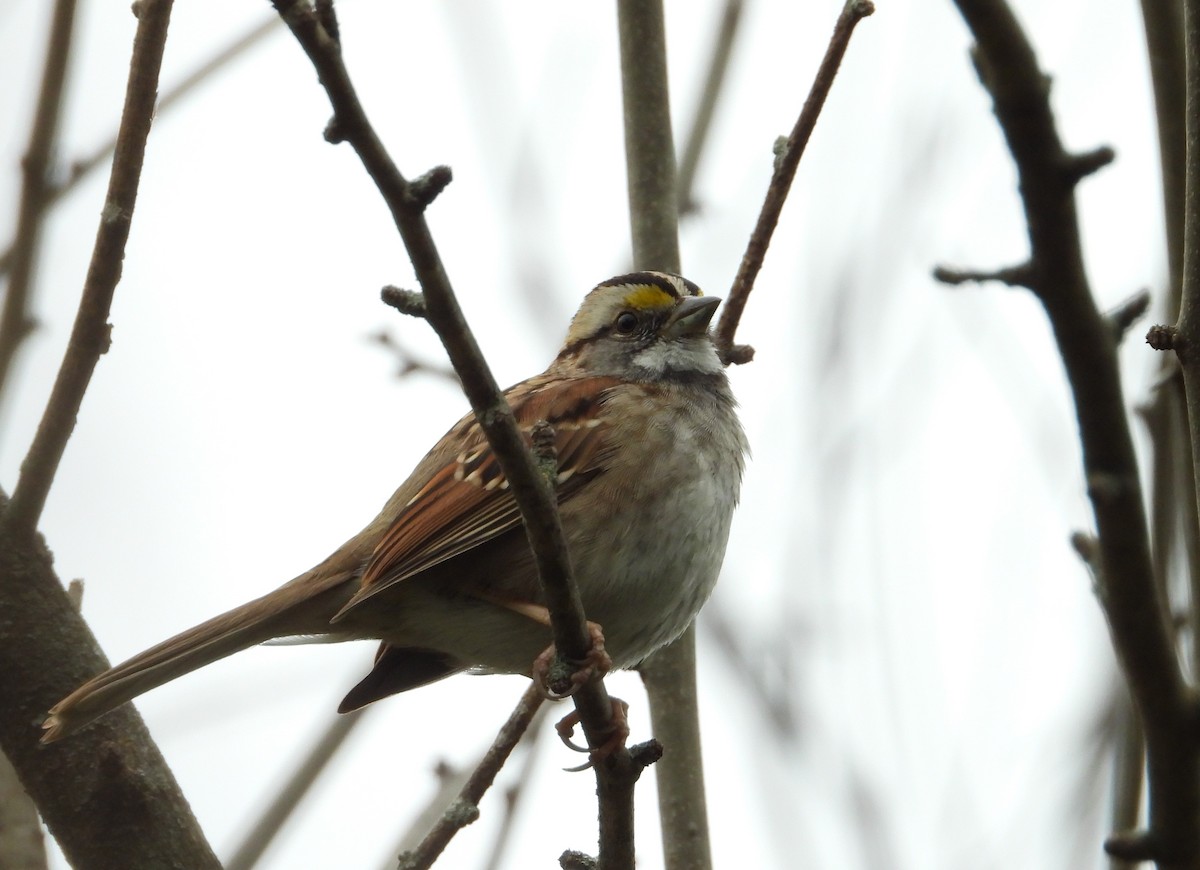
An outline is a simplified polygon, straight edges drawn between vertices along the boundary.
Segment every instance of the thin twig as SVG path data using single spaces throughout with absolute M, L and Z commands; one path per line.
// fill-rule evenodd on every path
M 52 391 L 32 444 L 24 460 L 6 519 L 16 529 L 32 530 L 36 526 L 75 423 L 85 393 L 100 356 L 107 351 L 110 341 L 109 313 L 115 289 L 120 278 L 125 247 L 130 231 L 147 141 L 151 126 L 171 3 L 151 6 L 152 19 L 161 24 L 161 33 L 147 33 L 139 26 L 112 170 L 93 251 L 70 339 Z M 138 4 L 135 9 L 147 12 L 147 4 Z
M 1178 316 L 1183 254 L 1183 227 L 1185 176 L 1185 54 L 1183 40 L 1183 6 L 1176 0 L 1140 0 L 1146 38 L 1147 52 L 1155 101 L 1169 270 L 1166 319 L 1173 320 Z
M 976 41 L 973 57 L 982 82 L 993 98 L 995 113 L 1017 167 L 1030 242 L 1031 288 L 1047 312 L 1070 383 L 1078 420 L 1088 489 L 1096 521 L 1102 581 L 1099 597 L 1107 616 L 1115 648 L 1145 727 L 1151 815 L 1149 836 L 1121 836 L 1111 840 L 1111 854 L 1145 847 L 1161 867 L 1193 867 L 1200 856 L 1200 760 L 1195 739 L 1196 702 L 1182 675 L 1173 644 L 1166 604 L 1155 583 L 1140 481 L 1117 368 L 1116 341 L 1110 322 L 1096 309 L 1083 263 L 1074 195 L 1079 178 L 1100 164 L 1095 152 L 1082 159 L 1064 151 L 1049 104 L 1048 82 L 1012 11 L 1003 0 L 955 0 Z
M 177 84 L 161 94 L 155 111 L 156 119 L 161 117 L 200 86 L 208 81 L 219 71 L 244 55 L 269 35 L 280 28 L 278 17 L 271 14 L 203 62 Z M 53 205 L 74 189 L 95 170 L 107 164 L 116 149 L 115 134 L 83 156 L 70 161 L 66 178 L 46 189 L 47 205 Z M 0 255 L 0 276 L 13 269 L 15 242 Z
M 747 301 L 763 261 L 799 163 L 832 85 L 857 23 L 874 12 L 874 5 L 868 0 L 847 0 L 837 21 L 825 55 L 819 67 L 811 88 L 782 154 L 778 160 L 754 230 L 723 308 L 723 312 L 716 329 L 717 344 L 727 362 L 746 362 L 747 354 L 734 346 L 735 334 Z
M 480 801 L 490 787 L 514 748 L 528 728 L 544 699 L 544 694 L 537 685 L 531 683 L 503 726 L 483 759 L 473 772 L 457 798 L 416 848 L 399 856 L 398 870 L 425 870 L 433 865 L 457 831 L 478 818 Z
M 20 480 L 26 506 L 19 511 L 0 494 L 0 611 L 22 617 L 7 621 L 0 638 L 0 743 L 71 865 L 82 867 L 186 867 L 198 870 L 220 866 L 165 763 L 133 707 L 125 707 L 77 738 L 52 747 L 39 745 L 38 724 L 49 705 L 85 677 L 107 668 L 105 660 L 51 568 L 51 557 L 34 525 L 99 349 L 95 333 L 105 333 L 107 313 L 130 221 L 172 7 L 172 0 L 142 0 L 135 7 L 138 19 L 116 157 L 77 325 L 45 417 Z
M 505 805 L 504 812 L 488 852 L 488 861 L 483 870 L 500 870 L 505 864 L 506 854 L 516 828 L 521 802 L 533 780 L 533 775 L 539 758 L 538 745 L 544 730 L 541 726 L 548 708 L 543 706 L 538 711 L 528 726 L 523 763 L 515 778 L 505 791 L 504 796 Z
M 0 399 L 4 396 L 18 348 L 35 326 L 29 312 L 29 300 L 44 213 L 50 201 L 49 166 L 56 141 L 75 19 L 76 0 L 56 0 L 54 5 L 42 79 L 28 145 L 22 162 L 23 182 L 17 215 L 15 236 L 11 249 L 11 271 L 0 316 Z
M 367 117 L 343 61 L 340 45 L 323 23 L 332 20 L 332 3 L 323 3 L 320 14 L 301 0 L 276 0 L 274 4 L 315 67 L 335 113 L 324 134 L 330 142 L 347 142 L 355 151 L 383 197 L 407 251 L 425 300 L 427 318 L 437 333 L 463 383 L 463 389 L 501 467 L 522 514 L 551 618 L 552 637 L 559 654 L 570 660 L 584 661 L 591 647 L 591 637 L 573 578 L 552 484 L 538 468 L 515 423 L 514 416 L 489 369 L 459 307 L 423 213 L 429 198 L 399 172 Z M 590 746 L 600 746 L 611 733 L 613 704 L 599 678 L 583 686 L 572 696 Z M 638 774 L 628 752 L 618 751 L 596 764 L 598 778 Z M 448 180 L 448 171 L 435 174 Z
M 1138 824 L 1141 805 L 1145 756 L 1142 730 L 1127 690 L 1123 685 L 1117 689 L 1119 696 L 1115 702 L 1117 718 L 1115 740 L 1116 750 L 1112 765 L 1112 771 L 1110 823 L 1113 830 L 1133 830 Z M 1137 870 L 1133 863 L 1114 858 L 1110 863 L 1110 870 Z
M 982 283 L 992 281 L 1000 282 L 1011 287 L 1031 287 L 1034 277 L 1032 264 L 1027 262 L 1015 266 L 989 270 L 959 269 L 942 266 L 935 267 L 932 274 L 935 280 L 953 286 L 965 283 Z
M 396 363 L 397 376 L 403 378 L 419 373 L 429 374 L 461 386 L 457 375 L 451 367 L 419 357 L 398 341 L 385 328 L 368 336 L 370 341 L 380 346 L 392 355 Z
M 694 188 L 697 171 L 723 87 L 726 81 L 729 62 L 740 27 L 744 5 L 743 0 L 726 0 L 711 51 L 707 74 L 693 121 L 686 137 L 679 162 L 677 182 L 677 212 L 682 215 L 695 210 Z
M 342 747 L 368 710 L 373 708 L 366 707 L 335 717 L 296 767 L 288 781 L 280 788 L 225 864 L 225 870 L 251 870 L 274 841 L 296 809 L 334 757 Z

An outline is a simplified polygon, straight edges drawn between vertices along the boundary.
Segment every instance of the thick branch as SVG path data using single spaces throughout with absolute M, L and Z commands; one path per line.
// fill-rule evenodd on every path
M 1016 163 L 1031 246 L 1032 289 L 1047 310 L 1075 401 L 1087 481 L 1097 526 L 1103 584 L 1099 592 L 1118 655 L 1145 726 L 1150 784 L 1151 827 L 1156 859 L 1164 866 L 1193 866 L 1200 855 L 1200 769 L 1194 732 L 1195 701 L 1183 678 L 1172 642 L 1166 605 L 1154 581 L 1142 494 L 1120 383 L 1113 328 L 1095 306 L 1084 269 L 1073 190 L 1084 170 L 1095 168 L 1100 160 L 1073 158 L 1061 145 L 1049 105 L 1047 77 L 1039 70 L 1033 50 L 1004 0 L 955 0 L 976 39 L 974 58 L 983 84 L 993 97 L 995 113 Z
M 172 775 L 133 705 L 125 705 L 74 738 L 47 746 L 39 743 L 40 723 L 50 706 L 90 677 L 110 666 L 52 568 L 50 555 L 42 539 L 0 522 L 0 613 L 7 614 L 0 635 L 0 743 L 71 865 L 79 870 L 104 870 L 108 868 L 177 867 L 220 870 L 220 866 Z M 0 493 L 0 512 L 9 505 Z
M 661 3 L 635 0 L 617 0 L 629 207 L 634 267 L 640 269 L 678 272 L 680 267 L 678 232 L 676 168 L 672 131 L 665 45 L 665 26 Z

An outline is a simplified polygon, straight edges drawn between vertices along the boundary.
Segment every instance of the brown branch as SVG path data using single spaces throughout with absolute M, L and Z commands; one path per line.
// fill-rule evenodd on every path
M 665 25 L 660 1 L 618 0 L 617 7 L 629 211 L 634 268 L 680 272 L 680 256 L 678 240 L 677 185 L 665 46 Z
M 524 758 L 521 767 L 516 776 L 504 792 L 504 813 L 498 824 L 493 840 L 487 851 L 489 857 L 483 870 L 499 870 L 510 863 L 507 859 L 508 849 L 516 832 L 516 823 L 522 801 L 530 788 L 538 761 L 538 744 L 545 729 L 541 727 L 547 707 L 542 707 L 533 718 L 528 727 Z
M 456 800 L 447 808 L 438 821 L 416 848 L 399 856 L 398 870 L 425 870 L 433 865 L 457 832 L 477 819 L 479 814 L 479 803 L 521 738 L 525 733 L 544 700 L 544 695 L 538 686 L 531 684 L 497 735 L 493 743 L 460 792 Z
M 427 314 L 426 304 L 423 296 L 418 292 L 389 285 L 383 288 L 381 292 L 381 299 L 386 304 L 409 316 L 424 319 Z
M 152 121 L 160 68 L 171 3 L 135 5 L 135 10 L 144 10 L 153 25 L 139 25 L 113 165 L 95 243 L 70 340 L 49 399 L 32 444 L 24 460 L 5 522 L 30 533 L 36 526 L 75 423 L 85 393 L 100 356 L 107 351 L 110 341 L 109 313 L 115 289 L 120 278 L 125 247 L 130 231 L 147 141 Z
M 343 61 L 340 46 L 326 25 L 333 20 L 332 3 L 322 4 L 320 13 L 302 0 L 275 0 L 274 4 L 315 67 L 335 113 L 326 131 L 326 139 L 350 143 L 380 192 L 403 241 L 424 296 L 427 319 L 437 333 L 463 383 L 463 389 L 511 487 L 520 509 L 551 617 L 553 639 L 559 654 L 569 660 L 583 661 L 591 648 L 591 638 L 572 574 L 552 484 L 538 468 L 515 423 L 514 417 L 463 317 L 424 216 L 430 189 L 411 184 L 398 170 L 367 117 Z M 600 679 L 583 686 L 573 697 L 589 745 L 600 746 L 611 732 L 613 704 Z M 606 781 L 634 781 L 641 772 L 627 750 L 620 750 L 596 764 L 603 827 Z
M 1168 259 L 1168 291 L 1166 312 L 1169 320 L 1178 316 L 1183 254 L 1183 227 L 1185 176 L 1185 54 L 1183 40 L 1182 4 L 1175 0 L 1140 0 L 1156 111 Z
M 1038 67 L 1034 51 L 1004 0 L 955 0 L 976 41 L 974 59 L 982 82 L 993 98 L 995 113 L 1017 166 L 1031 249 L 1032 288 L 1047 312 L 1070 383 L 1079 425 L 1085 472 L 1096 523 L 1103 586 L 1099 591 L 1116 651 L 1145 727 L 1149 776 L 1151 834 L 1142 839 L 1162 866 L 1193 867 L 1200 856 L 1200 763 L 1195 736 L 1197 710 L 1192 691 L 1186 686 L 1173 645 L 1167 606 L 1155 582 L 1139 476 L 1122 395 L 1113 329 L 1094 304 L 1083 263 L 1073 190 L 1084 169 L 1094 168 L 1101 160 L 1073 157 L 1062 147 L 1050 108 L 1048 81 Z
M 0 743 L 70 863 L 77 868 L 156 867 L 220 868 L 172 775 L 132 707 L 123 708 L 75 739 L 50 747 L 39 744 L 39 722 L 54 701 L 108 664 L 52 569 L 50 554 L 33 528 L 92 368 L 106 339 L 108 306 L 119 271 L 124 241 L 127 236 L 172 6 L 170 0 L 143 0 L 134 7 L 139 16 L 114 167 L 76 327 L 35 444 L 23 468 L 19 488 L 25 500 L 21 509 L 0 494 L 0 611 L 9 615 L 0 634 Z
M 727 363 L 739 363 L 748 360 L 747 350 L 734 345 L 735 333 L 762 263 L 803 154 L 832 85 L 857 23 L 874 12 L 874 5 L 868 0 L 847 0 L 837 21 L 831 38 L 808 95 L 782 153 L 778 159 L 755 227 L 727 298 L 716 331 L 717 345 Z
M 677 182 L 669 97 L 664 13 L 661 1 L 619 0 L 617 7 L 631 235 L 635 267 L 681 272 L 678 238 Z M 646 681 L 653 728 L 669 742 L 669 750 L 656 768 L 662 846 L 668 869 L 706 870 L 711 866 L 706 795 L 704 791 L 695 672 L 695 626 L 651 656 L 641 669 L 684 675 L 677 689 L 665 690 L 660 681 Z M 600 868 L 634 867 L 634 776 L 601 784 Z M 584 856 L 563 856 L 561 867 L 584 861 Z
M 1106 313 L 1106 318 L 1118 344 L 1122 341 L 1133 324 L 1144 316 L 1148 312 L 1151 302 L 1150 290 L 1142 289 L 1137 292 Z
M 22 163 L 23 181 L 11 254 L 11 270 L 0 315 L 0 398 L 5 394 L 18 348 L 35 327 L 29 312 L 29 300 L 44 213 L 50 202 L 50 185 L 47 176 L 58 130 L 75 19 L 76 0 L 56 0 L 54 5 L 42 79 L 28 145 Z
M 1027 262 L 1016 266 L 990 270 L 957 269 L 944 266 L 935 267 L 932 274 L 935 280 L 953 286 L 969 283 L 980 283 L 992 281 L 1003 283 L 1011 287 L 1031 287 L 1034 277 L 1032 264 Z
M 458 376 L 451 367 L 424 359 L 413 353 L 386 330 L 382 329 L 368 336 L 370 341 L 380 346 L 394 357 L 398 377 L 404 378 L 414 374 L 425 373 L 451 382 L 456 385 L 461 386 Z
M 198 66 L 173 87 L 160 95 L 155 112 L 156 118 L 160 118 L 199 87 L 211 79 L 215 74 L 241 57 L 281 26 L 277 16 L 270 15 L 258 24 L 252 27 Z M 47 188 L 47 205 L 54 205 L 94 171 L 108 163 L 116 148 L 116 135 L 81 156 L 69 162 L 67 178 Z M 0 277 L 14 267 L 15 242 L 0 255 Z
M 220 870 L 220 866 L 170 771 L 133 706 L 127 704 L 72 740 L 46 746 L 39 744 L 40 723 L 50 705 L 91 676 L 110 666 L 52 568 L 52 558 L 40 536 L 17 531 L 0 521 L 0 611 L 20 617 L 8 619 L 0 636 L 0 748 L 9 758 L 71 866 L 84 870 L 119 867 L 180 867 Z M 9 505 L 0 493 L 0 513 Z
M 695 180 L 701 156 L 706 145 L 722 89 L 727 79 L 728 65 L 740 27 L 744 5 L 743 0 L 726 0 L 710 54 L 707 76 L 701 90 L 701 98 L 682 150 L 678 168 L 676 205 L 678 214 L 686 214 L 697 209 L 694 195 Z
M 665 749 L 664 759 L 655 769 L 659 790 L 660 823 L 663 829 L 664 866 L 670 870 L 701 870 L 712 866 L 711 846 L 707 822 L 704 773 L 701 750 L 696 669 L 696 636 L 694 626 L 669 647 L 669 655 L 656 652 L 638 667 L 650 699 L 653 734 Z
M 336 716 L 319 736 L 296 767 L 286 783 L 282 785 L 225 864 L 225 870 L 251 870 L 274 841 L 296 809 L 315 784 L 322 773 L 345 744 L 350 735 L 371 707 L 367 707 Z

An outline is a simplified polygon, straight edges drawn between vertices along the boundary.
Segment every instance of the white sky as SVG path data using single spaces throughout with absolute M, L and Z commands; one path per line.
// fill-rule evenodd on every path
M 883 0 L 858 30 L 795 187 L 739 336 L 759 350 L 755 363 L 732 373 L 754 454 L 715 606 L 800 720 L 790 739 L 772 730 L 701 622 L 703 720 L 716 864 L 723 867 L 916 868 L 1100 866 L 1099 828 L 1074 843 L 1081 779 L 1095 766 L 1083 743 L 1114 678 L 1106 630 L 1067 534 L 1090 526 L 1068 397 L 1040 307 L 1024 291 L 939 287 L 928 275 L 935 262 L 984 267 L 1016 263 L 1026 251 L 1012 167 L 967 57 L 968 33 L 951 4 Z M 156 122 L 115 310 L 113 349 L 101 362 L 43 520 L 62 578 L 85 577 L 84 614 L 114 661 L 282 582 L 318 561 L 366 522 L 466 403 L 435 377 L 395 379 L 392 359 L 365 338 L 382 327 L 427 359 L 441 353 L 431 332 L 377 302 L 383 283 L 413 286 L 411 271 L 381 202 L 348 146 L 329 147 L 320 136 L 330 111 L 307 59 L 284 30 Z M 583 292 L 627 267 L 628 238 L 613 4 L 346 1 L 340 8 L 345 53 L 369 114 L 407 175 L 449 163 L 456 179 L 429 214 L 447 269 L 501 383 L 511 383 L 544 368 Z M 367 665 L 368 645 L 253 649 L 145 696 L 138 703 L 219 854 L 225 855 Z M 1071 148 L 1113 144 L 1119 161 L 1080 189 L 1093 287 L 1103 308 L 1163 279 L 1164 262 L 1149 85 L 1135 4 L 1023 1 L 1016 4 L 1053 79 L 1061 133 Z M 433 785 L 434 763 L 468 764 L 486 746 L 524 687 L 521 678 L 458 678 L 381 703 L 261 866 L 269 868 L 379 867 Z M 697 191 L 704 210 L 682 227 L 684 273 L 718 296 L 730 283 L 768 178 L 773 138 L 790 130 L 841 3 L 750 2 Z M 0 483 L 10 491 L 64 345 L 88 259 L 106 178 L 99 172 L 58 205 L 48 223 L 34 306 L 43 327 L 24 348 L 15 398 L 0 409 Z M 134 22 L 126 4 L 84 3 L 60 155 L 67 162 L 112 133 L 119 113 Z M 593 778 L 559 771 L 577 760 L 547 739 L 507 867 L 552 867 L 563 848 L 594 848 Z M 10 234 L 47 17 L 43 2 L 11 0 L 0 6 L 0 52 L 4 68 L 0 237 Z M 178 3 L 164 66 L 164 88 L 270 11 L 264 2 Z M 719 3 L 667 3 L 676 137 L 687 129 Z M 490 798 L 481 821 L 457 837 L 442 866 L 481 868 L 500 809 Z M 1153 360 L 1137 335 L 1123 348 L 1130 404 L 1144 400 Z M 650 736 L 638 679 L 617 674 L 610 687 L 631 702 L 634 740 Z M 661 867 L 653 812 L 641 814 L 640 867 Z M 652 776 L 637 799 L 654 807 Z

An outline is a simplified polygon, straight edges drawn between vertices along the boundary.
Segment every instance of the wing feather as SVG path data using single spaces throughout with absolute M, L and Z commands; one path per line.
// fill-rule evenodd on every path
M 462 440 L 463 447 L 452 460 L 436 471 L 400 511 L 378 543 L 362 577 L 360 589 L 334 620 L 379 592 L 494 539 L 520 525 L 520 514 L 502 470 L 473 415 L 460 422 L 445 438 Z M 558 497 L 560 504 L 605 470 L 609 453 L 605 428 L 597 414 L 608 391 L 619 383 L 615 378 L 529 380 L 509 391 L 515 417 L 528 444 L 533 424 L 544 419 L 554 427 L 558 466 Z

